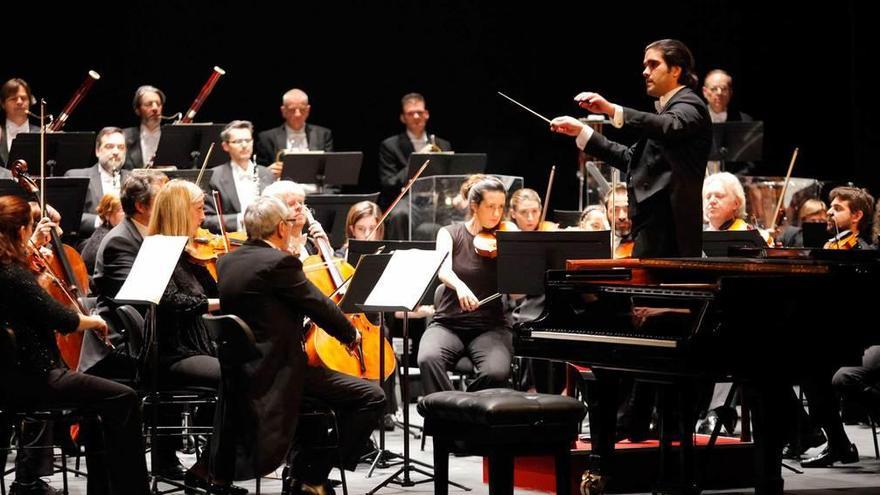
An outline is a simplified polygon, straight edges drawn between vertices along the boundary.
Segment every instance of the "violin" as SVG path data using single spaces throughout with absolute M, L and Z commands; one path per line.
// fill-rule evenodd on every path
M 846 236 L 839 240 L 833 238 L 829 240 L 824 244 L 823 249 L 836 250 L 851 250 L 857 248 L 859 239 L 858 233 L 851 232 Z
M 626 240 L 620 242 L 614 251 L 614 259 L 631 258 L 634 246 L 634 240 Z
M 353 353 L 343 344 L 313 323 L 307 332 L 305 346 L 309 364 L 314 367 L 325 367 L 352 376 L 378 381 L 381 372 L 383 380 L 387 378 L 394 372 L 396 360 L 392 346 L 382 335 L 382 330 L 374 324 L 362 313 L 347 314 L 347 318 L 360 333 L 362 338 L 359 348 Z M 319 254 L 309 256 L 303 263 L 303 269 L 307 277 L 324 295 L 329 297 L 339 304 L 345 285 L 354 273 L 354 268 L 344 260 L 333 256 L 333 251 L 326 238 L 321 237 L 315 240 Z M 380 347 L 383 353 L 384 369 L 380 370 L 379 363 L 380 357 L 377 351 Z M 303 209 L 310 224 L 315 221 L 308 209 Z
M 514 222 L 507 221 L 502 221 L 493 229 L 485 229 L 475 235 L 473 242 L 476 253 L 481 256 L 492 259 L 497 258 L 497 243 L 496 232 L 501 231 L 520 231 Z

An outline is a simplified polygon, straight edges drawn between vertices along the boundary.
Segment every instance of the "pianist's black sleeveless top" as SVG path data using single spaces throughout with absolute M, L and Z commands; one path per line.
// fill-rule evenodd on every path
M 473 244 L 474 236 L 467 229 L 465 223 L 443 227 L 452 236 L 452 268 L 455 273 L 471 290 L 477 298 L 481 300 L 497 292 L 497 260 L 479 256 L 476 252 Z M 434 320 L 450 329 L 473 331 L 486 330 L 505 325 L 501 297 L 471 312 L 464 312 L 461 308 L 455 291 L 446 287 L 435 309 Z

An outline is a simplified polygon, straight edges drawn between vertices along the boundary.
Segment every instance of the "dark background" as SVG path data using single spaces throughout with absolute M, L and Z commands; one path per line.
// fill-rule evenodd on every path
M 196 121 L 252 120 L 259 131 L 280 125 L 280 95 L 295 86 L 308 92 L 312 109 L 310 122 L 332 128 L 338 151 L 361 150 L 366 154 L 360 191 L 376 190 L 375 162 L 379 141 L 401 131 L 399 98 L 408 91 L 424 93 L 431 115 L 429 131 L 450 140 L 457 151 L 489 153 L 489 171 L 525 176 L 526 185 L 543 193 L 549 166 L 559 166 L 552 207 L 570 208 L 576 205 L 575 150 L 572 139 L 550 134 L 545 123 L 494 95 L 499 89 L 549 117 L 565 114 L 584 116 L 571 100 L 581 90 L 595 90 L 617 103 L 643 109 L 651 108 L 640 74 L 644 45 L 659 38 L 679 38 L 692 48 L 700 75 L 713 68 L 724 68 L 735 77 L 734 105 L 765 123 L 765 158 L 757 173 L 783 176 L 795 145 L 801 149 L 795 175 L 837 181 L 850 181 L 880 192 L 880 174 L 874 173 L 880 126 L 873 118 L 879 107 L 870 79 L 878 44 L 872 2 L 837 1 L 812 10 L 799 3 L 695 1 L 644 5 L 633 2 L 532 2 L 519 8 L 504 2 L 459 1 L 441 2 L 376 1 L 253 3 L 227 1 L 164 3 L 138 0 L 100 7 L 35 3 L 33 7 L 4 7 L 6 34 L 0 66 L 0 79 L 23 77 L 38 96 L 48 99 L 50 113 L 58 113 L 91 68 L 103 75 L 67 122 L 65 130 L 95 130 L 106 125 L 131 126 L 137 123 L 130 106 L 134 90 L 141 84 L 153 84 L 167 93 L 166 115 L 187 109 L 216 64 L 227 71 L 199 112 Z M 608 135 L 630 143 L 630 136 L 611 130 Z

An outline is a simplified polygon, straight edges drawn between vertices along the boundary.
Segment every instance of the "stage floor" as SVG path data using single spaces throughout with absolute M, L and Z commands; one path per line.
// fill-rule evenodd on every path
M 870 428 L 861 426 L 846 426 L 847 433 L 860 450 L 861 462 L 843 467 L 805 470 L 801 475 L 784 470 L 786 493 L 809 495 L 829 495 L 880 494 L 880 461 L 875 460 Z M 476 495 L 488 494 L 488 486 L 482 482 L 482 457 L 450 457 L 450 479 L 472 489 L 469 493 L 451 486 L 450 493 L 468 493 Z M 369 466 L 361 463 L 356 472 L 346 472 L 350 495 L 361 495 L 366 493 L 395 471 L 397 467 L 376 470 L 370 478 L 366 477 Z M 433 484 L 429 482 L 406 488 L 394 484 L 379 490 L 378 494 L 433 494 Z M 428 438 L 425 452 L 419 450 L 419 440 L 409 440 L 413 458 L 430 464 L 432 459 L 431 438 Z M 386 435 L 387 448 L 396 452 L 402 452 L 403 438 L 399 428 Z M 86 483 L 84 479 L 70 476 L 70 495 L 86 495 Z M 261 493 L 269 495 L 280 493 L 280 480 L 262 479 Z M 703 493 L 752 493 L 752 490 L 727 490 L 723 491 L 708 491 Z M 61 475 L 56 475 L 48 482 L 60 490 L 61 486 Z M 421 425 L 421 417 L 416 413 L 414 404 L 411 408 L 411 419 Z M 254 494 L 254 481 L 240 483 Z M 539 494 L 544 492 L 517 489 L 518 494 Z M 181 456 L 187 466 L 195 460 L 193 456 Z M 421 475 L 413 472 L 412 480 L 417 482 L 425 478 Z M 338 479 L 338 471 L 334 470 L 330 477 Z M 13 479 L 7 477 L 7 488 Z M 337 487 L 337 495 L 342 493 L 341 487 Z M 820 448 L 809 451 L 816 454 Z M 159 485 L 163 490 L 171 487 Z M 373 436 L 378 440 L 378 432 Z

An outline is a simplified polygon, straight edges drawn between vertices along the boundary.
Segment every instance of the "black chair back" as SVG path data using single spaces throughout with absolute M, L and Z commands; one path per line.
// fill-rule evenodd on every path
M 222 367 L 234 366 L 255 359 L 261 355 L 255 344 L 255 337 L 249 326 L 239 317 L 235 315 L 225 315 L 215 316 L 207 314 L 201 316 L 209 333 L 218 345 L 218 356 Z
M 146 358 L 146 349 L 145 322 L 143 317 L 133 306 L 127 305 L 123 305 L 116 308 L 116 313 L 120 322 L 126 330 L 128 339 L 128 347 L 130 356 L 142 364 Z

